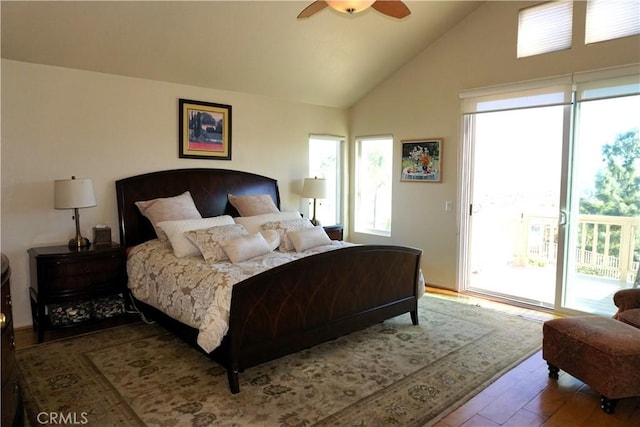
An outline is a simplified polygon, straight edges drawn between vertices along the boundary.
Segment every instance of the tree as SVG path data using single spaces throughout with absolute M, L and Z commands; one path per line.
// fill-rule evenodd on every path
M 639 132 L 637 128 L 618 135 L 613 143 L 603 145 L 602 154 L 606 167 L 599 171 L 596 177 L 594 193 L 586 198 L 582 198 L 580 204 L 580 213 L 587 214 L 634 217 L 640 215 L 640 173 L 638 169 L 640 161 L 640 141 Z
M 618 135 L 613 143 L 603 145 L 602 150 L 602 158 L 607 166 L 598 172 L 595 182 L 595 191 L 589 197 L 581 198 L 580 203 L 580 214 L 634 217 L 640 215 L 640 161 L 640 141 L 638 129 L 632 129 Z M 609 245 L 614 253 L 619 251 L 621 227 L 612 227 Z M 604 246 L 604 235 L 599 235 L 597 249 L 601 251 Z M 594 230 L 590 227 L 586 230 L 587 236 L 587 242 L 591 242 Z M 635 248 L 634 253 L 634 260 L 640 259 L 640 248 Z M 591 245 L 587 244 L 587 250 L 592 250 Z

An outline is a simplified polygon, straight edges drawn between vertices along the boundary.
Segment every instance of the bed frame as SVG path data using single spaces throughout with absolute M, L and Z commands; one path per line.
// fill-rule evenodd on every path
M 233 289 L 228 332 L 221 345 L 208 355 L 226 368 L 231 392 L 239 393 L 238 373 L 250 367 L 356 331 L 409 311 L 413 324 L 418 325 L 417 304 L 421 287 L 419 279 L 421 250 L 409 247 L 390 245 L 355 245 L 310 256 L 269 270 L 236 284 Z M 227 200 L 227 194 L 270 194 L 279 208 L 280 202 L 277 180 L 246 172 L 219 169 L 177 169 L 144 174 L 116 181 L 121 246 L 130 247 L 157 237 L 150 223 L 135 206 L 136 201 L 175 196 L 189 190 L 202 217 L 210 217 L 225 214 L 239 216 Z M 167 316 L 150 306 L 139 301 L 134 301 L 140 310 L 198 348 L 195 343 L 198 331 Z

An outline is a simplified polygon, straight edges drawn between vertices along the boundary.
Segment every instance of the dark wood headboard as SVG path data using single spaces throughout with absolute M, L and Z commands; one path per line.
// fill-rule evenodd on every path
M 157 237 L 149 220 L 143 216 L 135 205 L 136 201 L 143 201 L 163 197 L 172 197 L 189 190 L 202 217 L 211 217 L 226 214 L 238 217 L 237 211 L 228 202 L 228 194 L 246 195 L 253 194 L 269 194 L 280 209 L 280 199 L 277 180 L 248 172 L 220 169 L 181 169 L 153 172 L 122 179 L 115 182 L 116 188 L 121 246 L 130 247 Z

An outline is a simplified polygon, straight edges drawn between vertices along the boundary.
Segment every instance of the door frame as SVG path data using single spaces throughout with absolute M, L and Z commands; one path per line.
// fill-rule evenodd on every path
M 547 105 L 564 105 L 564 123 L 562 136 L 560 194 L 558 218 L 558 238 L 556 280 L 556 289 L 553 306 L 555 312 L 571 315 L 586 314 L 563 306 L 568 277 L 568 263 L 573 255 L 569 240 L 572 235 L 572 220 L 579 215 L 577 199 L 580 195 L 572 193 L 572 178 L 575 159 L 579 107 L 584 101 L 640 95 L 640 77 L 637 64 L 631 64 L 595 70 L 576 72 L 559 76 L 466 90 L 459 93 L 461 104 L 461 134 L 458 167 L 458 231 L 458 250 L 455 288 L 459 292 L 475 292 L 466 290 L 469 283 L 470 240 L 471 222 L 470 212 L 473 190 L 471 181 L 473 177 L 475 125 L 473 120 L 468 119 L 472 113 L 495 111 L 502 109 L 533 107 Z M 562 91 L 565 95 L 547 103 L 541 98 L 535 100 L 537 94 L 554 93 Z M 529 101 L 517 102 L 520 95 L 524 99 L 531 94 Z M 503 100 L 516 101 L 516 104 L 502 104 Z

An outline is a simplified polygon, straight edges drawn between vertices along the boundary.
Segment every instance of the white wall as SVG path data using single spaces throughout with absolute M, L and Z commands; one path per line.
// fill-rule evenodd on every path
M 640 62 L 640 37 L 636 36 L 584 46 L 584 24 L 585 2 L 574 2 L 574 28 L 573 47 L 569 50 L 516 60 L 516 45 L 518 14 L 519 9 L 538 2 L 487 2 L 359 102 L 351 109 L 350 132 L 352 136 L 393 133 L 395 143 L 393 185 L 392 242 L 412 245 L 424 249 L 422 263 L 427 282 L 443 288 L 457 289 L 458 223 L 461 208 L 457 202 L 460 185 L 458 165 L 461 142 L 461 119 L 458 95 L 463 90 Z M 443 152 L 443 183 L 400 182 L 401 139 L 444 137 Z M 372 237 L 351 233 L 351 241 L 370 242 Z M 445 212 L 445 201 L 453 201 L 454 211 Z
M 16 327 L 31 325 L 28 291 L 29 281 L 27 249 L 34 246 L 65 244 L 76 233 L 71 211 L 53 210 L 53 180 L 75 177 L 93 178 L 98 206 L 80 210 L 82 236 L 91 238 L 93 225 L 103 224 L 111 227 L 113 240 L 118 241 L 117 212 L 114 181 L 129 176 L 162 169 L 205 167 L 244 170 L 272 177 L 279 181 L 283 209 L 307 211 L 307 199 L 301 199 L 298 194 L 308 170 L 308 133 L 347 135 L 347 114 L 344 110 L 293 103 L 257 96 L 13 61 L 2 59 L 1 232 L 1 248 L 10 260 L 13 274 L 11 280 Z M 178 159 L 178 101 L 179 97 L 232 105 L 232 161 Z

